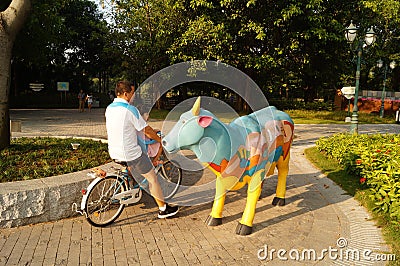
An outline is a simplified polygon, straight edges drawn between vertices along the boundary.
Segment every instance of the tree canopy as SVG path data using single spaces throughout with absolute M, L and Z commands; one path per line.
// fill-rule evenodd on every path
M 399 13 L 399 1 L 368 0 L 336 1 L 319 0 L 275 1 L 245 0 L 237 1 L 229 0 L 213 1 L 209 0 L 167 1 L 140 1 L 122 0 L 115 3 L 116 24 L 121 37 L 120 41 L 125 47 L 124 51 L 130 59 L 134 73 L 140 73 L 135 78 L 141 79 L 169 64 L 182 61 L 197 59 L 220 60 L 242 70 L 253 78 L 266 93 L 278 97 L 300 97 L 310 101 L 318 97 L 333 96 L 336 88 L 353 83 L 355 66 L 351 61 L 354 54 L 344 37 L 344 30 L 351 20 L 362 28 L 373 26 L 377 34 L 378 40 L 374 46 L 364 53 L 366 63 L 363 69 L 366 74 L 377 59 L 382 56 L 398 59 L 399 47 L 398 43 L 399 33 L 398 27 Z M 365 75 L 362 83 L 368 87 Z

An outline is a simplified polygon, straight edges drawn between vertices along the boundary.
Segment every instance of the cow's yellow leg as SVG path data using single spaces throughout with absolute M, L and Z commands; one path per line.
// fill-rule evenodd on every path
M 263 170 L 261 170 L 256 173 L 253 176 L 249 184 L 247 194 L 246 206 L 241 219 L 240 223 L 246 225 L 250 227 L 252 226 L 255 214 L 256 205 L 258 200 L 261 193 L 261 185 L 262 181 L 261 179 L 262 175 L 266 172 Z
M 285 205 L 286 184 L 288 172 L 289 170 L 289 164 L 290 154 L 289 152 L 285 159 L 284 160 L 282 155 L 277 162 L 278 176 L 278 181 L 276 191 L 276 196 L 273 201 L 273 205 Z
M 211 213 L 210 215 L 214 218 L 222 218 L 222 214 L 224 206 L 224 204 L 226 196 L 226 192 L 224 193 L 219 193 L 218 196 L 215 197 Z
M 260 186 L 255 190 L 249 193 L 247 197 L 246 206 L 241 219 L 240 223 L 251 227 L 253 224 L 253 222 L 255 214 L 256 204 L 261 193 L 261 184 L 260 182 Z
M 224 184 L 221 179 L 222 178 L 218 176 L 216 179 L 216 191 L 213 205 L 212 210 L 206 221 L 206 224 L 210 226 L 214 226 L 222 224 L 222 213 L 226 196 L 226 190 Z
M 234 176 L 225 177 L 217 176 L 216 183 L 216 190 L 215 197 L 212 210 L 210 215 L 215 218 L 222 218 L 222 211 L 223 211 L 226 194 L 226 192 L 237 186 L 238 182 L 238 178 Z
M 276 196 L 280 198 L 284 198 L 286 193 L 286 181 L 289 169 L 289 162 L 290 154 L 289 152 L 285 159 L 281 156 L 277 163 L 278 175 L 278 181 L 276 191 Z

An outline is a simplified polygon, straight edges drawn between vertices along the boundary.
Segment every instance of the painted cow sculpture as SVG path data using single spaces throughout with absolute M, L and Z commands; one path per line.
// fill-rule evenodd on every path
M 222 224 L 222 213 L 227 190 L 237 190 L 248 184 L 246 207 L 235 232 L 240 235 L 247 235 L 252 233 L 252 228 L 257 202 L 261 193 L 262 183 L 265 177 L 273 174 L 276 166 L 278 170 L 278 180 L 275 197 L 272 203 L 274 205 L 285 205 L 286 179 L 289 169 L 290 147 L 293 139 L 294 127 L 292 119 L 285 113 L 271 106 L 264 108 L 249 115 L 240 117 L 234 120 L 229 125 L 225 124 L 209 111 L 200 108 L 200 96 L 196 101 L 191 110 L 182 114 L 179 121 L 163 139 L 163 145 L 166 150 L 171 153 L 181 150 L 192 150 L 201 162 L 207 165 L 216 175 L 216 193 L 211 213 L 205 222 L 210 226 L 214 226 Z

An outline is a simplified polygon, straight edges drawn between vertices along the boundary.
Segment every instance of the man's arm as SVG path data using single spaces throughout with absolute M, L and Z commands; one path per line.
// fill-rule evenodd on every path
M 159 158 L 162 152 L 161 138 L 160 137 L 154 129 L 148 125 L 144 128 L 144 130 L 143 131 L 147 138 L 153 139 L 160 143 L 159 148 L 159 150 L 156 155 L 153 159 L 152 162 L 154 166 L 158 165 L 162 161 L 159 161 Z
M 159 135 L 157 133 L 151 126 L 147 125 L 144 129 L 144 133 L 148 138 L 153 139 L 160 143 L 161 143 L 161 139 Z

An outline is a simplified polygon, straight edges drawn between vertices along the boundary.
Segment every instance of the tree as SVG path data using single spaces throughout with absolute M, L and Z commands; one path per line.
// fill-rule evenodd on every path
M 16 92 L 18 88 L 27 88 L 29 82 L 37 80 L 45 85 L 45 92 L 56 92 L 56 81 L 70 81 L 71 91 L 79 91 L 81 85 L 87 88 L 89 81 L 89 77 L 97 77 L 99 72 L 103 71 L 106 65 L 103 59 L 103 55 L 109 33 L 107 25 L 95 3 L 88 0 L 41 0 L 34 3 L 30 18 L 17 36 L 14 47 L 13 54 L 14 83 Z M 108 63 L 113 63 L 111 59 Z
M 375 67 L 376 60 L 381 59 L 395 60 L 399 66 L 400 61 L 400 32 L 398 26 L 400 22 L 400 2 L 396 0 L 363 0 L 362 3 L 368 8 L 370 8 L 375 15 L 373 21 L 374 29 L 377 35 L 377 39 L 375 44 L 376 50 L 376 55 L 373 59 L 371 70 L 376 73 L 380 71 Z M 388 75 L 388 90 L 398 91 L 400 86 L 400 68 L 396 67 L 392 75 Z M 380 88 L 382 83 L 382 76 L 378 75 L 372 75 L 375 77 L 368 82 L 375 88 Z
M 124 56 L 126 73 L 122 73 L 124 77 L 130 79 L 140 82 L 159 70 L 169 65 L 170 63 L 167 53 L 168 49 L 176 38 L 179 38 L 182 28 L 185 23 L 184 5 L 181 1 L 171 0 L 160 1 L 158 0 L 121 0 L 116 2 L 114 34 L 119 43 L 116 47 L 120 49 Z
M 8 7 L 4 11 L 0 12 L 0 150 L 10 145 L 10 126 L 9 107 L 8 103 L 9 99 L 10 79 L 10 66 L 12 50 L 15 38 L 20 29 L 22 28 L 23 24 L 28 16 L 31 6 L 31 0 L 13 0 Z
M 316 88 L 315 83 L 321 82 L 321 77 L 327 77 L 326 73 L 333 73 L 330 69 L 320 66 L 337 66 L 336 61 L 328 54 L 342 42 L 342 35 L 338 36 L 341 24 L 330 14 L 328 8 L 320 1 L 299 0 L 295 1 L 235 1 L 229 0 L 217 2 L 211 1 L 194 0 L 190 1 L 187 26 L 181 37 L 176 39 L 169 51 L 173 60 L 202 59 L 218 59 L 240 69 L 254 79 L 267 94 L 273 93 L 278 94 L 282 89 L 289 91 L 291 87 Z M 282 97 L 288 97 L 285 90 Z M 316 95 L 308 93 L 312 97 Z
M 268 96 L 302 98 L 309 102 L 318 97 L 333 98 L 335 89 L 339 86 L 348 72 L 348 80 L 354 79 L 354 68 L 348 59 L 353 57 L 344 37 L 344 31 L 351 19 L 371 25 L 375 25 L 381 36 L 391 36 L 392 41 L 378 47 L 373 47 L 364 59 L 372 62 L 374 54 L 384 47 L 391 47 L 390 51 L 385 48 L 391 55 L 398 53 L 398 39 L 393 42 L 398 35 L 399 2 L 395 0 L 338 0 L 334 1 L 316 0 L 277 1 L 269 0 L 216 1 L 208 0 L 186 0 L 185 16 L 186 26 L 168 51 L 173 61 L 193 59 L 219 59 L 242 70 L 255 80 Z

